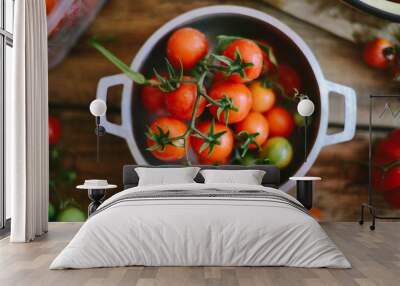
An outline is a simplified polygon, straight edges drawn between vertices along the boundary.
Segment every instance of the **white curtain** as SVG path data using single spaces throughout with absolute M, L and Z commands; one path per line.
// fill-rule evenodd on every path
M 45 0 L 19 0 L 15 2 L 14 35 L 14 49 L 13 92 L 10 97 L 6 97 L 6 187 L 11 189 L 11 231 L 10 242 L 26 242 L 30 241 L 46 232 L 48 228 L 48 133 L 48 91 L 47 32 L 45 6 Z

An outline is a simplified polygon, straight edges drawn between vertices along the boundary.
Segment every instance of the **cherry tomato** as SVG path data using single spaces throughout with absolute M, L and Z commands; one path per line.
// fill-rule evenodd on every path
M 191 119 L 197 95 L 197 85 L 194 83 L 181 83 L 179 88 L 165 95 L 165 104 L 167 109 L 171 114 L 175 118 L 183 120 L 187 120 Z M 207 102 L 203 96 L 201 96 L 200 100 L 196 114 L 196 118 L 200 116 L 204 110 Z M 184 79 L 188 80 L 192 79 L 189 77 L 184 77 Z
M 385 199 L 388 201 L 389 205 L 393 208 L 400 208 L 400 191 L 398 188 L 397 190 L 385 193 Z
M 283 108 L 281 107 L 274 107 L 265 114 L 266 117 L 268 121 L 270 129 L 270 135 L 273 136 L 278 136 L 289 137 L 291 134 L 294 128 L 294 122 L 293 118 L 290 113 Z
M 396 129 L 390 133 L 388 137 L 393 140 L 399 143 L 400 145 L 400 128 L 398 129 Z
M 278 168 L 282 169 L 288 166 L 292 160 L 293 154 L 293 149 L 290 143 L 286 138 L 282 137 L 273 137 L 269 139 L 265 142 L 260 153 L 260 157 L 270 160 L 272 164 L 276 165 Z
M 387 48 L 393 48 L 393 44 L 389 41 L 383 38 L 377 38 L 367 43 L 367 44 L 364 48 L 363 55 L 364 61 L 369 65 L 375 68 L 379 69 L 383 69 L 387 68 L 391 59 L 393 59 L 393 55 L 386 57 L 385 58 L 384 51 Z
M 382 184 L 383 190 L 388 192 L 393 191 L 399 190 L 400 192 L 400 166 L 397 166 L 390 168 L 384 175 Z
M 255 112 L 250 112 L 246 118 L 242 121 L 237 124 L 235 129 L 236 133 L 238 133 L 242 131 L 246 131 L 250 134 L 259 133 L 255 138 L 256 143 L 260 146 L 265 142 L 268 137 L 269 131 L 269 125 L 267 120 L 261 113 Z M 252 143 L 248 148 L 253 149 L 257 147 L 256 144 Z
M 159 89 L 148 85 L 144 85 L 141 91 L 141 94 L 142 102 L 147 111 L 151 113 L 155 113 L 161 111 L 164 107 L 164 99 L 165 93 Z M 157 78 L 152 76 L 152 80 L 158 82 Z
M 287 96 L 293 96 L 294 94 L 294 89 L 300 90 L 302 86 L 302 84 L 300 78 L 298 74 L 294 68 L 286 64 L 280 64 L 278 70 L 278 83 L 281 85 Z
M 378 166 L 384 166 L 389 164 L 397 160 L 400 160 L 400 129 L 395 129 L 397 130 L 392 131 L 388 136 L 378 142 L 374 148 L 373 153 L 372 159 L 374 164 Z M 385 171 L 381 167 L 376 167 L 372 169 L 372 184 L 377 191 L 388 193 L 396 190 L 400 190 L 400 166 L 394 166 Z
M 156 134 L 160 134 L 157 126 L 162 129 L 164 133 L 169 131 L 169 138 L 180 136 L 184 134 L 187 129 L 187 125 L 183 122 L 174 118 L 170 117 L 159 117 L 150 125 L 150 129 Z M 181 159 L 185 156 L 185 151 L 183 139 L 173 143 L 176 145 L 166 145 L 164 150 L 157 149 L 150 152 L 158 159 L 164 161 L 173 161 Z M 153 146 L 156 142 L 147 137 L 147 146 L 149 147 Z M 190 143 L 188 139 L 187 144 Z
M 276 95 L 273 89 L 269 87 L 264 86 L 262 82 L 260 81 L 255 81 L 249 86 L 252 96 L 253 102 L 252 106 L 252 110 L 258 112 L 265 112 L 271 109 L 274 105 L 276 101 Z
M 318 221 L 321 221 L 322 217 L 322 213 L 319 209 L 315 208 L 312 208 L 309 210 L 309 214 L 313 217 Z
M 263 61 L 263 72 L 267 73 L 275 69 L 275 65 L 271 62 L 269 55 L 263 50 L 262 49 Z M 260 43 L 267 46 L 271 49 L 273 54 L 275 55 L 276 50 L 275 49 L 268 41 L 264 40 L 259 40 Z
M 82 222 L 86 220 L 87 216 L 85 212 L 78 208 L 73 206 L 67 206 L 59 212 L 57 216 L 56 221 L 61 222 Z
M 228 113 L 228 124 L 235 123 L 243 120 L 248 114 L 252 106 L 252 98 L 250 90 L 243 84 L 226 82 L 222 82 L 213 86 L 210 91 L 209 96 L 215 100 L 220 100 L 225 96 L 233 100 L 233 104 L 239 111 L 229 110 Z M 221 112 L 220 118 L 217 118 L 217 111 L 218 107 L 214 105 L 210 106 L 210 111 L 216 119 L 217 119 L 221 122 L 225 123 L 225 111 Z
M 60 122 L 57 118 L 53 116 L 49 116 L 48 121 L 48 128 L 49 144 L 52 145 L 56 144 L 59 142 L 61 134 L 61 126 Z
M 244 72 L 247 77 L 243 78 L 238 74 L 232 74 L 227 80 L 238 83 L 243 83 L 248 82 L 257 78 L 261 73 L 262 69 L 263 59 L 262 52 L 258 45 L 253 41 L 246 39 L 239 39 L 230 43 L 223 53 L 227 58 L 235 59 L 235 52 L 237 51 L 239 52 L 244 63 L 252 63 L 253 66 L 245 68 Z
M 172 65 L 177 68 L 180 68 L 181 64 L 186 71 L 194 67 L 198 61 L 202 59 L 208 52 L 208 41 L 205 35 L 201 32 L 195 29 L 186 27 L 177 30 L 172 34 L 168 40 L 167 47 L 167 56 Z
M 213 77 L 212 82 L 212 86 L 213 86 L 222 82 L 226 81 L 226 79 L 223 73 L 221 72 L 216 72 Z
M 46 0 L 46 15 L 49 15 L 54 8 L 57 1 L 55 0 Z
M 216 145 L 215 144 L 211 154 L 208 154 L 210 148 L 208 147 L 200 153 L 199 151 L 202 145 L 206 141 L 202 138 L 192 136 L 191 141 L 191 145 L 194 151 L 197 155 L 199 159 L 202 164 L 223 164 L 228 162 L 230 154 L 231 154 L 233 149 L 234 139 L 232 132 L 229 127 L 226 127 L 226 125 L 219 123 L 215 123 L 214 134 L 225 131 L 227 132 L 220 137 L 219 138 L 219 144 Z M 211 122 L 207 121 L 199 124 L 198 128 L 202 133 L 207 134 L 209 133 L 211 126 Z

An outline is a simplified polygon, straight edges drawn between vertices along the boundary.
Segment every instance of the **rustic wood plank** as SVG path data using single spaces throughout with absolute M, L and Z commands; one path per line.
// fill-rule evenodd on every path
M 395 86 L 391 85 L 387 75 L 369 68 L 362 61 L 360 47 L 343 39 L 337 38 L 329 33 L 301 21 L 273 8 L 259 1 L 229 1 L 205 0 L 191 1 L 179 0 L 172 3 L 164 0 L 134 1 L 114 0 L 106 4 L 88 30 L 81 38 L 63 63 L 49 73 L 50 90 L 50 103 L 61 103 L 67 106 L 73 104 L 87 107 L 89 103 L 95 96 L 97 83 L 101 77 L 120 73 L 98 53 L 87 45 L 88 36 L 95 35 L 101 39 L 110 38 L 115 39 L 106 46 L 114 51 L 125 62 L 129 63 L 145 40 L 161 25 L 179 14 L 194 8 L 215 4 L 227 3 L 248 6 L 261 10 L 279 19 L 295 30 L 310 46 L 317 58 L 327 78 L 333 81 L 353 87 L 358 92 L 359 105 L 359 123 L 366 123 L 368 118 L 365 109 L 367 102 L 366 97 L 372 93 L 389 93 L 395 91 Z M 344 118 L 341 100 L 333 98 L 331 120 L 333 122 L 343 122 Z M 119 107 L 118 97 L 112 96 L 109 102 L 110 106 Z

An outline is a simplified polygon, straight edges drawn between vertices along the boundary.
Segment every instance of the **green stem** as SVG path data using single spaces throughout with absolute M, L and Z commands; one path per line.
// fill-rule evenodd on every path
M 207 93 L 201 92 L 201 96 L 202 96 L 207 99 L 207 101 L 211 102 L 210 103 L 219 107 L 223 106 L 222 105 L 221 103 L 217 101 L 210 97 Z
M 398 166 L 400 166 L 400 160 L 394 160 L 386 164 L 381 164 L 371 163 L 372 167 L 381 169 L 385 172 L 386 172 L 392 168 Z M 369 163 L 365 161 L 355 160 L 344 160 L 344 163 L 351 164 L 356 164 L 360 165 L 364 167 L 369 167 L 370 165 Z
M 104 47 L 93 37 L 89 39 L 89 45 L 90 45 L 96 49 L 105 57 L 118 68 L 123 72 L 130 78 L 135 82 L 139 84 L 145 84 L 147 81 L 145 77 L 140 73 L 136 71 L 134 71 L 127 65 L 118 58 L 112 53 Z

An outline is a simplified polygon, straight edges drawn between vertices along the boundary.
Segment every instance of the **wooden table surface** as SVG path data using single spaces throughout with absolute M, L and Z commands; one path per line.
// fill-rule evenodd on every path
M 186 11 L 199 7 L 216 4 L 235 4 L 256 8 L 273 16 L 285 23 L 298 33 L 311 48 L 319 62 L 326 78 L 332 81 L 353 87 L 358 93 L 358 123 L 365 124 L 367 117 L 367 96 L 372 93 L 389 93 L 395 88 L 388 79 L 387 75 L 367 67 L 361 60 L 361 47 L 333 35 L 285 14 L 259 1 L 178 0 L 174 1 L 156 0 L 136 1 L 115 0 L 107 2 L 93 23 L 80 39 L 65 60 L 58 66 L 49 72 L 49 90 L 50 112 L 61 119 L 63 128 L 61 144 L 65 155 L 64 166 L 75 169 L 78 173 L 78 184 L 87 178 L 107 178 L 110 183 L 121 184 L 122 165 L 134 162 L 124 140 L 108 134 L 101 141 L 102 160 L 100 165 L 96 163 L 95 154 L 94 120 L 88 111 L 89 102 L 95 98 L 98 80 L 104 76 L 120 73 L 117 69 L 92 48 L 87 45 L 87 39 L 94 34 L 100 39 L 113 38 L 106 46 L 117 54 L 125 63 L 130 63 L 140 47 L 149 36 L 165 22 Z M 350 172 L 343 173 L 343 160 L 367 160 L 367 142 L 361 137 L 355 141 L 326 148 L 322 151 L 316 163 L 308 175 L 321 176 L 324 180 L 318 183 L 317 206 L 323 210 L 325 219 L 336 219 L 345 220 L 357 218 L 359 204 L 366 200 L 366 170 L 357 166 L 350 166 Z M 120 122 L 119 110 L 120 104 L 120 90 L 117 86 L 111 91 L 108 116 L 112 121 Z M 332 96 L 330 121 L 343 124 L 343 104 L 339 97 Z M 86 195 L 61 186 L 60 190 L 68 193 L 84 206 L 88 203 Z M 332 199 L 340 204 L 332 205 Z

